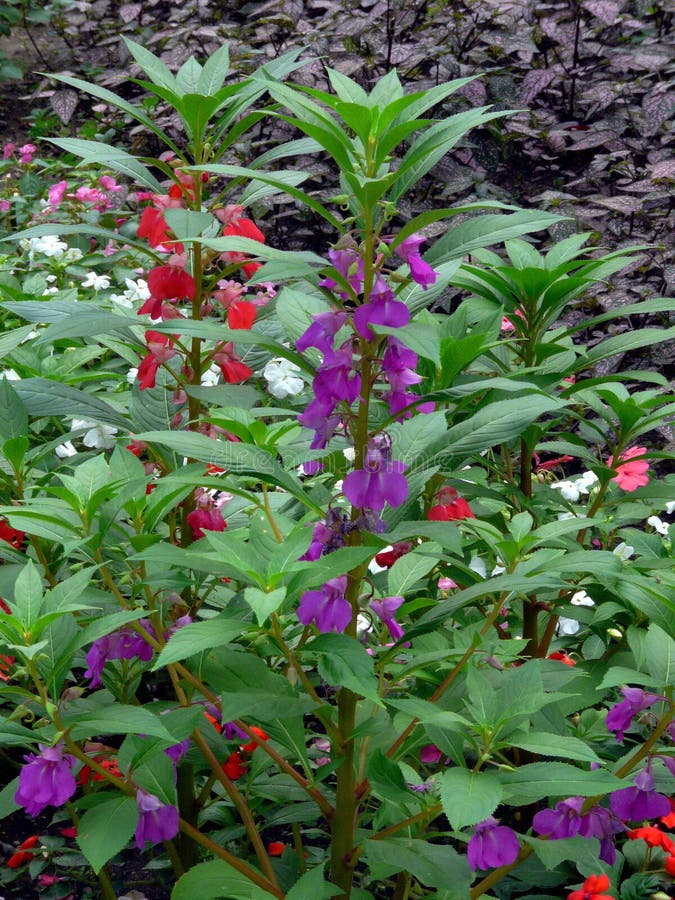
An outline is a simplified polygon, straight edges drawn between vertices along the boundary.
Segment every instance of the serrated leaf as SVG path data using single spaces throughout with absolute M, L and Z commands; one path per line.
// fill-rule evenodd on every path
M 266 592 L 256 587 L 246 587 L 244 593 L 244 598 L 251 608 L 256 618 L 258 625 L 262 626 L 272 613 L 274 613 L 282 604 L 286 596 L 286 587 L 278 588 L 270 592 Z
M 174 739 L 158 717 L 145 708 L 120 704 L 113 704 L 108 707 L 85 713 L 63 715 L 64 724 L 69 726 L 71 737 L 75 740 L 110 734 L 146 734 L 161 738 L 171 743 Z
M 660 685 L 667 687 L 673 684 L 675 673 L 675 640 L 656 624 L 652 623 L 649 627 L 645 643 L 646 657 L 646 666 L 649 672 Z
M 308 871 L 297 881 L 286 895 L 286 900 L 307 900 L 312 897 L 312 900 L 329 900 L 336 895 L 336 886 L 326 881 L 324 877 L 323 866 L 318 866 Z
M 171 900 L 205 900 L 267 900 L 275 896 L 259 887 L 223 860 L 213 860 L 193 867 L 177 881 L 171 894 Z
M 548 797 L 564 797 L 576 795 L 583 796 L 603 795 L 619 789 L 624 786 L 621 780 L 610 773 L 601 770 L 589 772 L 564 763 L 547 762 L 527 764 L 512 772 L 501 772 L 500 777 L 503 787 L 503 799 L 510 804 L 518 806 L 533 803 Z
M 593 750 L 583 741 L 577 738 L 541 732 L 532 731 L 524 737 L 512 736 L 508 739 L 511 745 L 542 756 L 551 756 L 581 761 L 598 763 L 602 761 Z
M 409 872 L 426 886 L 449 890 L 451 900 L 465 900 L 469 895 L 470 887 L 473 877 L 465 854 L 461 855 L 449 844 L 437 845 L 424 840 L 409 838 L 388 838 L 384 840 L 366 840 L 365 856 L 374 879 L 383 880 L 400 871 Z
M 319 635 L 303 647 L 303 652 L 319 653 L 318 667 L 321 677 L 331 685 L 347 688 L 355 693 L 359 694 L 376 703 L 382 705 L 377 689 L 378 686 L 373 667 L 373 660 L 367 653 L 365 648 L 359 641 L 346 635 L 332 633 Z
M 502 795 L 502 789 L 498 775 L 487 772 L 474 772 L 454 766 L 444 772 L 441 779 L 441 800 L 444 811 L 453 829 L 458 830 L 469 825 L 473 825 L 488 818 L 498 806 Z
M 425 543 L 399 558 L 388 571 L 388 593 L 392 596 L 405 596 L 408 591 L 437 565 L 442 555 L 441 546 L 432 541 Z
M 96 874 L 106 863 L 124 848 L 134 832 L 139 818 L 139 813 L 135 798 L 124 796 L 104 802 L 85 812 L 78 825 L 77 842 Z

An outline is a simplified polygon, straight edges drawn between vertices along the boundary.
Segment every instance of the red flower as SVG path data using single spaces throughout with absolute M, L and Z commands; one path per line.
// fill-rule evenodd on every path
M 63 828 L 59 830 L 61 835 L 67 838 L 74 839 L 77 835 L 77 828 L 74 826 L 68 826 L 70 827 Z
M 666 858 L 665 863 L 665 869 L 668 874 L 675 877 L 675 855 L 671 855 Z
M 230 342 L 219 345 L 218 349 L 213 355 L 213 359 L 219 366 L 226 382 L 233 384 L 243 382 L 252 374 L 252 370 L 242 362 L 240 358 L 233 352 L 233 344 Z
M 646 473 L 649 467 L 649 460 L 643 459 L 634 462 L 628 461 L 637 456 L 642 456 L 648 452 L 645 447 L 633 447 L 624 451 L 615 465 L 613 455 L 609 457 L 607 464 L 610 468 L 614 468 L 617 474 L 612 480 L 618 484 L 621 489 L 630 492 L 648 484 L 649 478 Z
M 265 236 L 255 224 L 252 220 L 245 218 L 239 218 L 231 222 L 223 228 L 223 236 L 234 236 L 245 237 L 261 243 L 265 243 Z M 248 257 L 243 254 L 234 252 L 227 252 L 222 256 L 229 262 L 242 264 L 242 268 L 248 279 L 252 278 L 255 273 L 262 266 L 256 262 L 247 262 Z
M 451 487 L 443 487 L 438 494 L 438 504 L 431 507 L 427 514 L 427 519 L 431 521 L 452 521 L 461 520 L 467 518 L 475 518 L 475 516 L 466 500 L 458 496 L 457 491 Z
M 138 237 L 147 239 L 151 247 L 164 247 L 180 254 L 183 250 L 183 245 L 171 239 L 167 224 L 161 211 L 153 207 L 147 207 L 143 211 L 137 232 Z
M 607 875 L 603 874 L 601 875 L 591 875 L 585 881 L 581 890 L 574 891 L 569 894 L 567 900 L 615 900 L 611 896 L 601 893 L 608 888 L 610 883 Z
M 193 301 L 196 288 L 193 277 L 179 266 L 171 265 L 164 265 L 153 268 L 148 274 L 148 288 L 151 295 L 139 309 L 138 315 L 148 313 L 154 318 L 169 318 L 168 310 L 163 309 L 163 304 L 178 302 L 182 300 Z
M 575 666 L 576 664 L 575 660 L 574 660 L 562 651 L 556 651 L 548 655 L 549 659 L 561 661 L 563 663 L 568 666 Z
M 253 303 L 246 301 L 240 301 L 232 304 L 227 311 L 227 320 L 229 329 L 241 329 L 250 330 L 256 318 L 256 307 Z
M 269 737 L 263 730 L 255 726 L 250 726 L 250 730 L 263 741 L 267 741 Z M 256 749 L 258 745 L 256 741 L 253 740 L 248 743 L 241 746 L 241 750 L 252 754 Z
M 221 724 L 215 717 L 211 716 L 208 712 L 204 712 L 205 717 L 213 726 L 219 733 L 222 733 L 223 729 Z
M 20 549 L 25 536 L 24 532 L 14 528 L 4 519 L 0 519 L 0 539 L 7 542 L 16 549 Z
M 160 365 L 174 356 L 177 352 L 173 349 L 173 343 L 171 336 L 155 331 L 149 330 L 144 333 L 149 353 L 139 364 L 138 373 L 139 389 L 154 388 L 156 383 L 156 374 Z
M 7 862 L 8 867 L 13 868 L 18 868 L 25 863 L 30 862 L 36 854 L 28 852 L 23 852 L 34 847 L 38 843 L 40 839 L 38 835 L 34 835 L 29 837 L 20 844 L 15 853 L 11 856 Z
M 224 773 L 232 780 L 236 780 L 241 777 L 246 773 L 246 767 L 239 752 L 233 752 L 222 766 Z
M 0 654 L 0 679 L 6 682 L 11 678 L 13 665 L 16 658 Z
M 645 841 L 649 847 L 657 847 L 661 846 L 666 852 L 672 855 L 675 854 L 675 845 L 668 835 L 664 834 L 657 826 L 647 826 L 627 831 L 627 837 L 630 839 L 641 839 Z
M 188 514 L 187 518 L 187 522 L 191 529 L 195 540 L 202 538 L 205 530 L 211 531 L 222 532 L 226 527 L 226 523 L 220 510 L 216 509 L 195 509 Z
M 666 827 L 670 829 L 675 828 L 675 798 L 671 797 L 670 800 L 671 810 L 669 814 L 665 817 L 661 817 L 661 821 Z
M 278 857 L 282 856 L 286 846 L 285 842 L 275 841 L 268 844 L 267 851 L 270 856 Z
M 399 542 L 392 545 L 391 549 L 383 551 L 375 555 L 375 561 L 377 565 L 387 569 L 393 566 L 394 562 L 412 550 L 412 542 Z

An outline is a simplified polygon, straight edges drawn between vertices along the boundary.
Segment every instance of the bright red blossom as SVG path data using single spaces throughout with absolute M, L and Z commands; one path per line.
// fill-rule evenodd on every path
M 154 388 L 156 383 L 156 374 L 160 365 L 173 357 L 177 353 L 173 348 L 173 343 L 171 336 L 155 331 L 149 330 L 144 333 L 149 352 L 147 356 L 142 360 L 138 368 L 139 389 Z
M 548 655 L 548 659 L 557 660 L 568 666 L 575 666 L 576 664 L 575 660 L 570 657 L 562 651 L 556 651 Z
M 442 487 L 437 496 L 438 503 L 430 508 L 427 514 L 427 519 L 431 521 L 456 521 L 468 518 L 475 518 L 475 516 L 466 500 L 460 497 L 455 489 L 451 487 Z
M 666 858 L 665 865 L 665 869 L 668 874 L 675 877 L 675 855 L 671 855 Z
M 250 726 L 250 730 L 263 741 L 267 741 L 269 737 L 263 730 L 256 726 Z M 253 753 L 259 745 L 256 741 L 253 740 L 248 743 L 241 746 L 241 750 L 249 753 Z
M 265 236 L 255 224 L 252 220 L 245 218 L 239 218 L 226 225 L 222 232 L 224 236 L 244 237 L 262 243 L 266 242 Z M 252 278 L 255 273 L 262 266 L 256 262 L 247 262 L 248 257 L 243 254 L 234 252 L 228 252 L 223 255 L 227 261 L 234 263 L 240 263 L 242 268 L 248 279 Z
M 219 367 L 226 382 L 233 384 L 242 382 L 252 375 L 252 370 L 242 362 L 240 358 L 233 352 L 233 346 L 232 342 L 226 342 L 218 345 L 217 351 L 213 353 L 212 359 Z
M 252 303 L 248 301 L 240 301 L 232 304 L 227 311 L 227 320 L 229 329 L 241 329 L 250 330 L 256 318 L 256 306 Z
M 267 852 L 271 856 L 277 857 L 281 857 L 286 847 L 285 842 L 275 841 L 268 844 Z
M 610 883 L 607 875 L 603 874 L 601 875 L 591 875 L 585 881 L 581 890 L 574 891 L 569 894 L 567 900 L 614 900 L 616 899 L 603 893 L 609 886 Z
M 246 773 L 246 767 L 239 752 L 233 752 L 228 758 L 222 767 L 225 774 L 231 780 L 236 780 L 241 777 Z
M 675 845 L 668 835 L 660 831 L 659 826 L 647 826 L 627 831 L 627 837 L 630 839 L 641 839 L 645 841 L 649 847 L 662 847 L 668 854 L 675 855 Z
M 30 861 L 34 858 L 35 854 L 30 852 L 24 852 L 36 846 L 40 839 L 38 835 L 33 835 L 22 842 L 15 853 L 11 856 L 7 862 L 8 867 L 13 868 L 17 868 Z

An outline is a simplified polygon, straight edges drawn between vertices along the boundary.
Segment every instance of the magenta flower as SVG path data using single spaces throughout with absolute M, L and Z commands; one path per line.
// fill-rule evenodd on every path
M 296 342 L 296 349 L 301 352 L 305 352 L 310 347 L 315 347 L 324 354 L 332 350 L 334 337 L 347 320 L 347 312 L 328 311 L 313 316 L 313 322 Z
M 555 808 L 542 810 L 533 817 L 532 827 L 537 833 L 545 835 L 554 840 L 572 837 L 579 833 L 582 825 L 581 809 L 584 803 L 584 797 L 572 797 L 556 804 Z
M 443 751 L 434 744 L 424 745 L 420 750 L 419 757 L 421 762 L 427 765 L 435 765 L 439 763 L 443 756 Z
M 59 808 L 76 792 L 76 782 L 72 769 L 76 761 L 74 757 L 63 753 L 63 743 L 51 747 L 39 745 L 40 755 L 30 754 L 24 758 L 28 762 L 22 769 L 19 776 L 19 785 L 14 798 L 16 803 L 25 808 L 26 812 L 33 817 L 38 816 L 48 804 Z
M 389 631 L 394 641 L 400 640 L 404 635 L 403 629 L 394 617 L 396 611 L 404 601 L 404 598 L 400 596 L 392 596 L 377 600 L 371 601 L 370 607 L 382 621 Z
M 666 796 L 654 791 L 654 779 L 649 762 L 646 767 L 637 775 L 634 781 L 635 786 L 613 792 L 610 797 L 610 806 L 615 815 L 623 821 L 638 821 L 666 816 L 670 813 L 670 802 Z
M 351 620 L 352 610 L 350 603 L 346 600 L 344 595 L 347 587 L 347 575 L 330 580 L 324 584 L 320 590 L 314 590 L 303 593 L 297 612 L 298 620 L 305 625 L 309 625 L 314 622 L 318 630 L 324 633 L 333 631 L 339 633 L 343 632 Z
M 406 238 L 400 243 L 396 249 L 397 254 L 409 265 L 412 279 L 426 290 L 431 285 L 435 283 L 438 273 L 427 263 L 422 258 L 419 252 L 419 248 L 422 243 L 426 241 L 426 238 L 418 233 L 415 233 Z
M 175 806 L 168 804 L 164 804 L 155 796 L 138 789 L 136 797 L 137 806 L 140 814 L 135 834 L 136 846 L 142 850 L 146 842 L 156 843 L 167 840 L 171 840 L 179 831 L 179 813 Z
M 512 829 L 506 826 L 501 826 L 496 818 L 491 817 L 476 825 L 474 834 L 469 841 L 467 851 L 467 858 L 472 870 L 492 868 L 511 864 L 517 858 L 520 847 L 518 837 Z
M 616 739 L 620 744 L 623 740 L 625 730 L 629 727 L 635 715 L 657 702 L 665 700 L 662 696 L 645 691 L 641 688 L 624 686 L 621 691 L 625 699 L 614 706 L 607 712 L 606 723 L 608 730 L 616 732 Z
M 344 250 L 329 250 L 328 256 L 335 269 L 350 285 L 356 294 L 360 293 L 363 287 L 364 265 L 362 258 L 355 249 L 346 249 Z M 348 298 L 349 294 L 343 291 L 341 286 L 332 278 L 328 277 L 319 282 L 319 286 L 335 291 L 344 299 Z
M 410 321 L 410 312 L 405 303 L 397 300 L 386 282 L 381 276 L 377 276 L 368 302 L 358 307 L 354 313 L 353 321 L 358 334 L 367 340 L 373 340 L 375 336 L 368 325 L 382 325 L 395 328 L 405 326 Z
M 343 483 L 343 492 L 354 508 L 367 508 L 377 511 L 382 510 L 386 502 L 393 507 L 401 505 L 406 499 L 408 492 L 408 484 L 403 472 L 406 466 L 401 461 L 391 460 L 389 439 L 381 435 L 370 441 L 365 456 L 363 469 L 358 469 L 348 474 Z

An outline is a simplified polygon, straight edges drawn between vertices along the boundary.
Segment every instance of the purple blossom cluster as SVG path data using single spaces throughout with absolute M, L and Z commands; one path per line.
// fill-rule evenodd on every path
M 584 813 L 583 809 L 585 801 L 584 797 L 576 796 L 557 803 L 554 809 L 546 809 L 539 812 L 533 817 L 533 827 L 534 831 L 553 840 L 568 838 L 577 835 L 588 838 L 594 837 L 600 840 L 600 858 L 612 866 L 616 856 L 613 836 L 625 830 L 623 823 L 614 812 L 596 805 Z
M 27 763 L 22 769 L 19 776 L 19 785 L 14 798 L 16 803 L 25 808 L 26 812 L 33 817 L 38 816 L 46 806 L 61 807 L 76 792 L 76 781 L 72 770 L 76 762 L 75 756 L 63 753 L 63 744 L 59 743 L 54 746 L 39 745 L 40 754 L 30 754 L 24 758 Z
M 101 677 L 106 661 L 116 659 L 130 659 L 137 658 L 146 663 L 152 658 L 154 648 L 140 635 L 130 628 L 126 627 L 94 641 L 86 656 L 87 666 L 84 677 L 90 679 L 90 688 L 101 686 Z M 139 621 L 148 633 L 155 638 L 155 633 L 151 623 L 146 618 Z
M 659 701 L 666 701 L 665 697 L 651 692 L 647 692 L 640 688 L 624 686 L 620 689 L 625 699 L 614 706 L 609 710 L 606 719 L 606 725 L 608 730 L 616 732 L 616 738 L 619 743 L 623 742 L 624 733 L 631 725 L 633 719 L 636 715 Z
M 297 610 L 298 619 L 302 624 L 307 625 L 314 623 L 319 630 L 324 633 L 333 631 L 340 633 L 344 632 L 352 617 L 352 607 L 345 597 L 345 593 L 347 586 L 347 576 L 343 575 L 328 581 L 318 590 L 304 592 Z

